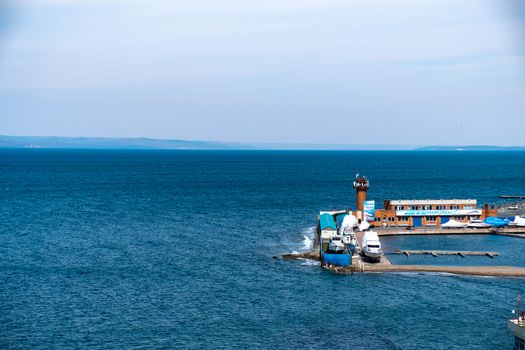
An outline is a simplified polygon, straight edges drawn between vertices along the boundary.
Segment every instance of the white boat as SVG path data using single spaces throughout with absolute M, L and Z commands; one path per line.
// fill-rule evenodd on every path
M 357 241 L 354 233 L 349 235 L 343 235 L 342 237 L 342 241 L 343 243 L 351 248 L 355 249 L 357 246 Z
M 337 253 L 342 253 L 344 250 L 345 246 L 342 240 L 342 237 L 340 236 L 333 236 L 329 243 L 328 249 L 330 252 Z
M 359 231 L 365 231 L 369 229 L 370 228 L 370 224 L 365 220 L 360 223 L 358 227 Z
M 525 218 L 523 218 L 518 215 L 516 215 L 513 221 L 509 223 L 509 226 L 512 226 L 525 227 Z
M 519 317 L 516 319 L 512 319 L 508 321 L 508 327 L 509 329 L 513 334 L 515 338 L 514 341 L 515 347 L 514 345 L 513 350 L 518 350 L 525 349 L 525 316 L 521 316 L 523 317 Z
M 490 228 L 491 226 L 492 225 L 488 224 L 481 220 L 477 219 L 473 219 L 468 223 L 467 227 L 472 228 Z
M 354 228 L 358 226 L 358 221 L 356 217 L 352 214 L 349 214 L 344 216 L 343 220 L 339 229 L 340 234 L 344 234 L 342 233 L 349 231 L 347 230 L 353 231 L 353 227 Z
M 511 205 L 513 206 L 509 206 L 507 209 L 507 210 L 511 210 L 515 211 L 519 210 L 518 206 L 516 205 Z
M 450 220 L 445 223 L 441 224 L 441 227 L 444 228 L 463 228 L 467 226 L 467 223 L 457 222 L 459 221 L 454 220 Z
M 525 349 L 525 311 L 520 311 L 520 304 L 521 298 L 518 293 L 517 305 L 517 309 L 512 312 L 517 314 L 517 318 L 508 320 L 508 326 L 509 330 L 513 333 L 514 337 L 514 345 L 513 350 L 521 350 Z
M 363 255 L 371 260 L 375 261 L 379 261 L 383 253 L 379 239 L 378 234 L 373 231 L 368 231 L 363 235 L 362 246 L 362 251 L 361 249 Z

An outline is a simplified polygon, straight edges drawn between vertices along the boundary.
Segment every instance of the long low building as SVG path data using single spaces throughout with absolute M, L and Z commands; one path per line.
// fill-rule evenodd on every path
M 473 199 L 444 199 L 434 200 L 429 199 L 425 200 L 384 200 L 384 209 L 374 209 L 368 213 L 371 226 L 410 226 L 414 227 L 427 226 L 437 226 L 445 223 L 450 220 L 462 222 L 467 222 L 477 219 L 484 220 L 487 216 L 497 216 L 497 210 L 489 208 L 487 204 L 482 208 L 477 208 L 477 200 Z

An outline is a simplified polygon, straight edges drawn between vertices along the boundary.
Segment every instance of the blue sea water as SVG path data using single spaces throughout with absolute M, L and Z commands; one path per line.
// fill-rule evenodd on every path
M 0 150 L 0 348 L 40 349 L 103 348 L 228 348 L 455 349 L 512 349 L 513 339 L 505 325 L 515 304 L 518 288 L 525 290 L 525 279 L 469 277 L 441 274 L 363 274 L 346 276 L 331 274 L 310 261 L 285 261 L 271 257 L 307 247 L 319 209 L 354 207 L 354 195 L 351 185 L 355 171 L 370 177 L 369 197 L 380 202 L 385 198 L 476 198 L 481 202 L 495 202 L 500 194 L 525 194 L 525 152 L 354 152 L 43 150 L 26 150 Z M 386 248 L 473 249 L 501 251 L 502 256 L 490 261 L 525 266 L 525 240 L 494 236 L 456 237 L 387 238 Z M 432 258 L 434 263 L 475 264 L 489 262 L 487 258 L 410 257 L 393 257 L 404 264 Z

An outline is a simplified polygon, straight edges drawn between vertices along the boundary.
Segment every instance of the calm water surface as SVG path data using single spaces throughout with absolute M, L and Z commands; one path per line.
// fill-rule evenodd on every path
M 305 249 L 318 209 L 354 207 L 354 194 L 350 184 L 356 171 L 368 176 L 372 184 L 368 196 L 380 202 L 385 198 L 476 198 L 481 202 L 495 202 L 499 194 L 525 194 L 525 152 L 247 152 L 44 150 L 0 150 L 0 348 L 196 348 L 231 348 L 458 349 L 511 349 L 513 340 L 505 325 L 519 288 L 525 290 L 524 279 L 467 277 L 435 274 L 364 274 L 346 277 L 328 273 L 308 261 L 285 261 L 271 259 L 276 254 Z M 525 240 L 491 236 L 443 237 L 385 239 L 386 248 L 472 249 L 501 251 L 499 258 L 413 257 L 392 257 L 399 263 L 470 264 L 492 263 L 525 266 Z

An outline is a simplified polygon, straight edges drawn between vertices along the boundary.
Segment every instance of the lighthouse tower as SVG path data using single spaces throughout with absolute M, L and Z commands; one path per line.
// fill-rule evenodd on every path
M 366 176 L 359 177 L 359 174 L 356 174 L 356 178 L 354 182 L 353 183 L 353 187 L 356 191 L 356 210 L 359 212 L 363 212 L 364 208 L 364 202 L 366 201 L 367 191 L 369 187 L 369 181 L 366 177 Z

